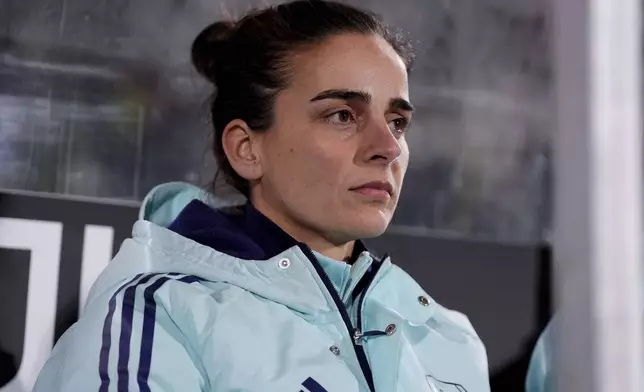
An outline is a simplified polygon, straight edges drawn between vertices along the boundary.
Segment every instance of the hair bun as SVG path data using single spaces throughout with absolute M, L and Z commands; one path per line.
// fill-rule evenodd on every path
M 235 23 L 231 21 L 220 21 L 212 24 L 207 27 L 197 36 L 192 45 L 191 52 L 192 63 L 197 72 L 214 84 L 216 84 L 216 67 L 226 51 L 229 41 L 235 30 Z

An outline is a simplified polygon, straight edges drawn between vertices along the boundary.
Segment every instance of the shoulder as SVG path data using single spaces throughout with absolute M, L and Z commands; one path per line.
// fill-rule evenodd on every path
M 236 308 L 240 302 L 248 301 L 250 296 L 248 292 L 231 284 L 208 282 L 197 276 L 173 273 L 145 273 L 129 277 L 115 283 L 92 300 L 84 310 L 76 324 L 66 332 L 65 339 L 61 339 L 60 346 L 75 345 L 80 341 L 93 342 L 81 350 L 99 351 L 107 332 L 114 334 L 118 330 L 126 330 L 134 336 L 147 337 L 154 329 L 155 346 L 160 339 L 175 341 L 181 345 L 199 351 L 195 344 L 209 335 L 211 329 L 232 309 Z
M 484 391 L 489 390 L 487 353 L 484 345 L 467 316 L 460 312 L 448 308 L 440 304 L 415 280 L 398 266 L 390 266 L 377 284 L 372 294 L 380 306 L 371 308 L 375 311 L 379 311 L 386 315 L 395 314 L 392 319 L 398 318 L 397 322 L 402 323 L 401 334 L 409 345 L 409 350 L 425 366 L 425 371 L 439 383 L 445 380 L 457 381 L 469 390 L 470 386 L 477 387 L 471 390 Z
M 379 284 L 383 286 L 375 296 L 386 306 L 391 308 L 414 324 L 422 324 L 430 327 L 438 333 L 442 333 L 454 337 L 459 336 L 483 348 L 481 341 L 468 317 L 464 314 L 458 311 L 450 309 L 438 303 L 417 281 L 401 268 L 395 265 L 391 265 Z M 390 295 L 393 291 L 397 295 Z
M 152 306 L 172 319 L 175 323 L 184 321 L 195 321 L 195 315 L 216 320 L 224 316 L 229 307 L 249 296 L 247 291 L 234 285 L 223 282 L 212 282 L 195 275 L 172 273 L 150 273 L 137 275 L 118 284 L 99 301 L 103 306 L 108 305 L 108 307 L 131 306 L 137 311 L 144 312 Z
M 182 274 L 163 273 L 137 274 L 114 285 L 97 296 L 84 310 L 78 321 L 61 338 L 39 376 L 36 391 L 50 390 L 51 385 L 58 385 L 57 390 L 64 391 L 98 389 L 100 385 L 116 383 L 122 376 L 121 368 L 125 366 L 132 377 L 139 378 L 144 374 L 149 375 L 150 363 L 154 364 L 152 372 L 167 376 L 166 382 L 179 389 L 183 385 L 198 387 L 206 383 L 201 343 L 210 336 L 208 332 L 244 292 L 226 284 L 209 284 L 194 276 Z M 119 371 L 115 372 L 116 363 Z

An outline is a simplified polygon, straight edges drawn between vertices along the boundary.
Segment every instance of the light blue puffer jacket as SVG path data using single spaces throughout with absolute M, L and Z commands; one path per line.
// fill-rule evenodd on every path
M 465 316 L 440 306 L 405 272 L 391 263 L 390 259 L 376 260 L 367 252 L 362 253 L 355 265 L 371 265 L 351 277 L 353 288 L 362 286 L 361 295 L 340 297 L 321 264 L 306 245 L 298 244 L 264 260 L 243 259 L 194 241 L 167 228 L 192 199 L 199 199 L 213 207 L 220 206 L 197 188 L 175 183 L 159 187 L 144 202 L 139 220 L 134 226 L 132 238 L 125 241 L 117 255 L 94 284 L 81 319 L 62 336 L 37 381 L 34 392 L 120 391 L 307 392 L 486 392 L 490 391 L 485 348 Z
M 554 321 L 551 321 L 539 338 L 533 351 L 526 378 L 525 388 L 527 392 L 557 392 L 554 368 L 554 356 L 553 352 L 554 342 Z

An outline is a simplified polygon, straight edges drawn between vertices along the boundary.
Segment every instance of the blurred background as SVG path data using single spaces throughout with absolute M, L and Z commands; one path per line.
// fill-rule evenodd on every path
M 393 25 L 403 27 L 415 44 L 418 59 L 410 80 L 412 100 L 418 109 L 408 139 L 413 150 L 401 203 L 388 234 L 372 243 L 375 248 L 392 253 L 394 260 L 408 270 L 442 303 L 467 313 L 487 345 L 494 391 L 522 391 L 527 360 L 536 337 L 550 317 L 549 248 L 547 245 L 551 226 L 552 164 L 550 138 L 554 119 L 552 114 L 552 63 L 547 3 L 541 0 L 353 0 L 347 2 L 380 12 Z M 216 172 L 211 157 L 207 102 L 211 90 L 189 65 L 189 47 L 196 34 L 214 20 L 275 2 L 250 0 L 0 0 L 0 217 L 64 222 L 55 332 L 56 339 L 77 317 L 83 224 L 100 224 L 112 228 L 114 250 L 125 236 L 136 216 L 136 204 L 158 183 L 179 180 L 207 186 Z M 0 329 L 0 374 L 9 383 L 22 364 L 29 265 L 18 254 L 0 250 L 0 294 L 4 285 L 12 300 L 0 306 L 0 319 L 8 322 Z M 0 380 L 0 392 L 29 390 Z
M 0 9 L 0 186 L 4 188 L 137 201 L 154 185 L 171 180 L 185 180 L 203 185 L 212 179 L 214 171 L 210 161 L 207 101 L 210 90 L 189 65 L 189 47 L 201 28 L 224 15 L 240 14 L 251 7 L 271 2 L 243 0 L 157 0 L 154 5 L 142 0 L 95 1 L 67 0 L 2 0 Z M 393 25 L 403 26 L 417 47 L 418 61 L 411 78 L 412 100 L 419 109 L 410 138 L 412 161 L 403 198 L 393 229 L 512 243 L 536 243 L 548 232 L 551 206 L 548 199 L 550 183 L 549 137 L 551 128 L 551 67 L 545 2 L 538 0 L 482 0 L 444 1 L 406 0 L 401 2 L 358 0 L 348 2 L 378 11 Z

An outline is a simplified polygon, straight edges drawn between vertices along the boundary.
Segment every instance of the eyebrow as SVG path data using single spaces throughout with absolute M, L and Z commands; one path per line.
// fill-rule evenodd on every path
M 412 104 L 408 101 L 402 98 L 394 98 L 392 99 L 391 99 L 389 104 L 390 108 L 403 110 L 405 111 L 412 112 L 415 110 Z
M 344 89 L 332 89 L 330 90 L 326 90 L 318 94 L 309 101 L 313 102 L 328 99 L 343 100 L 347 101 L 354 100 L 358 100 L 366 104 L 370 103 L 372 99 L 371 94 L 363 91 L 359 91 Z M 408 101 L 402 98 L 392 98 L 389 102 L 389 107 L 393 109 L 398 109 L 411 112 L 414 111 L 413 105 Z
M 310 100 L 313 102 L 327 99 L 344 100 L 358 100 L 368 104 L 371 102 L 372 98 L 371 94 L 363 91 L 357 91 L 345 89 L 334 89 L 323 91 Z

